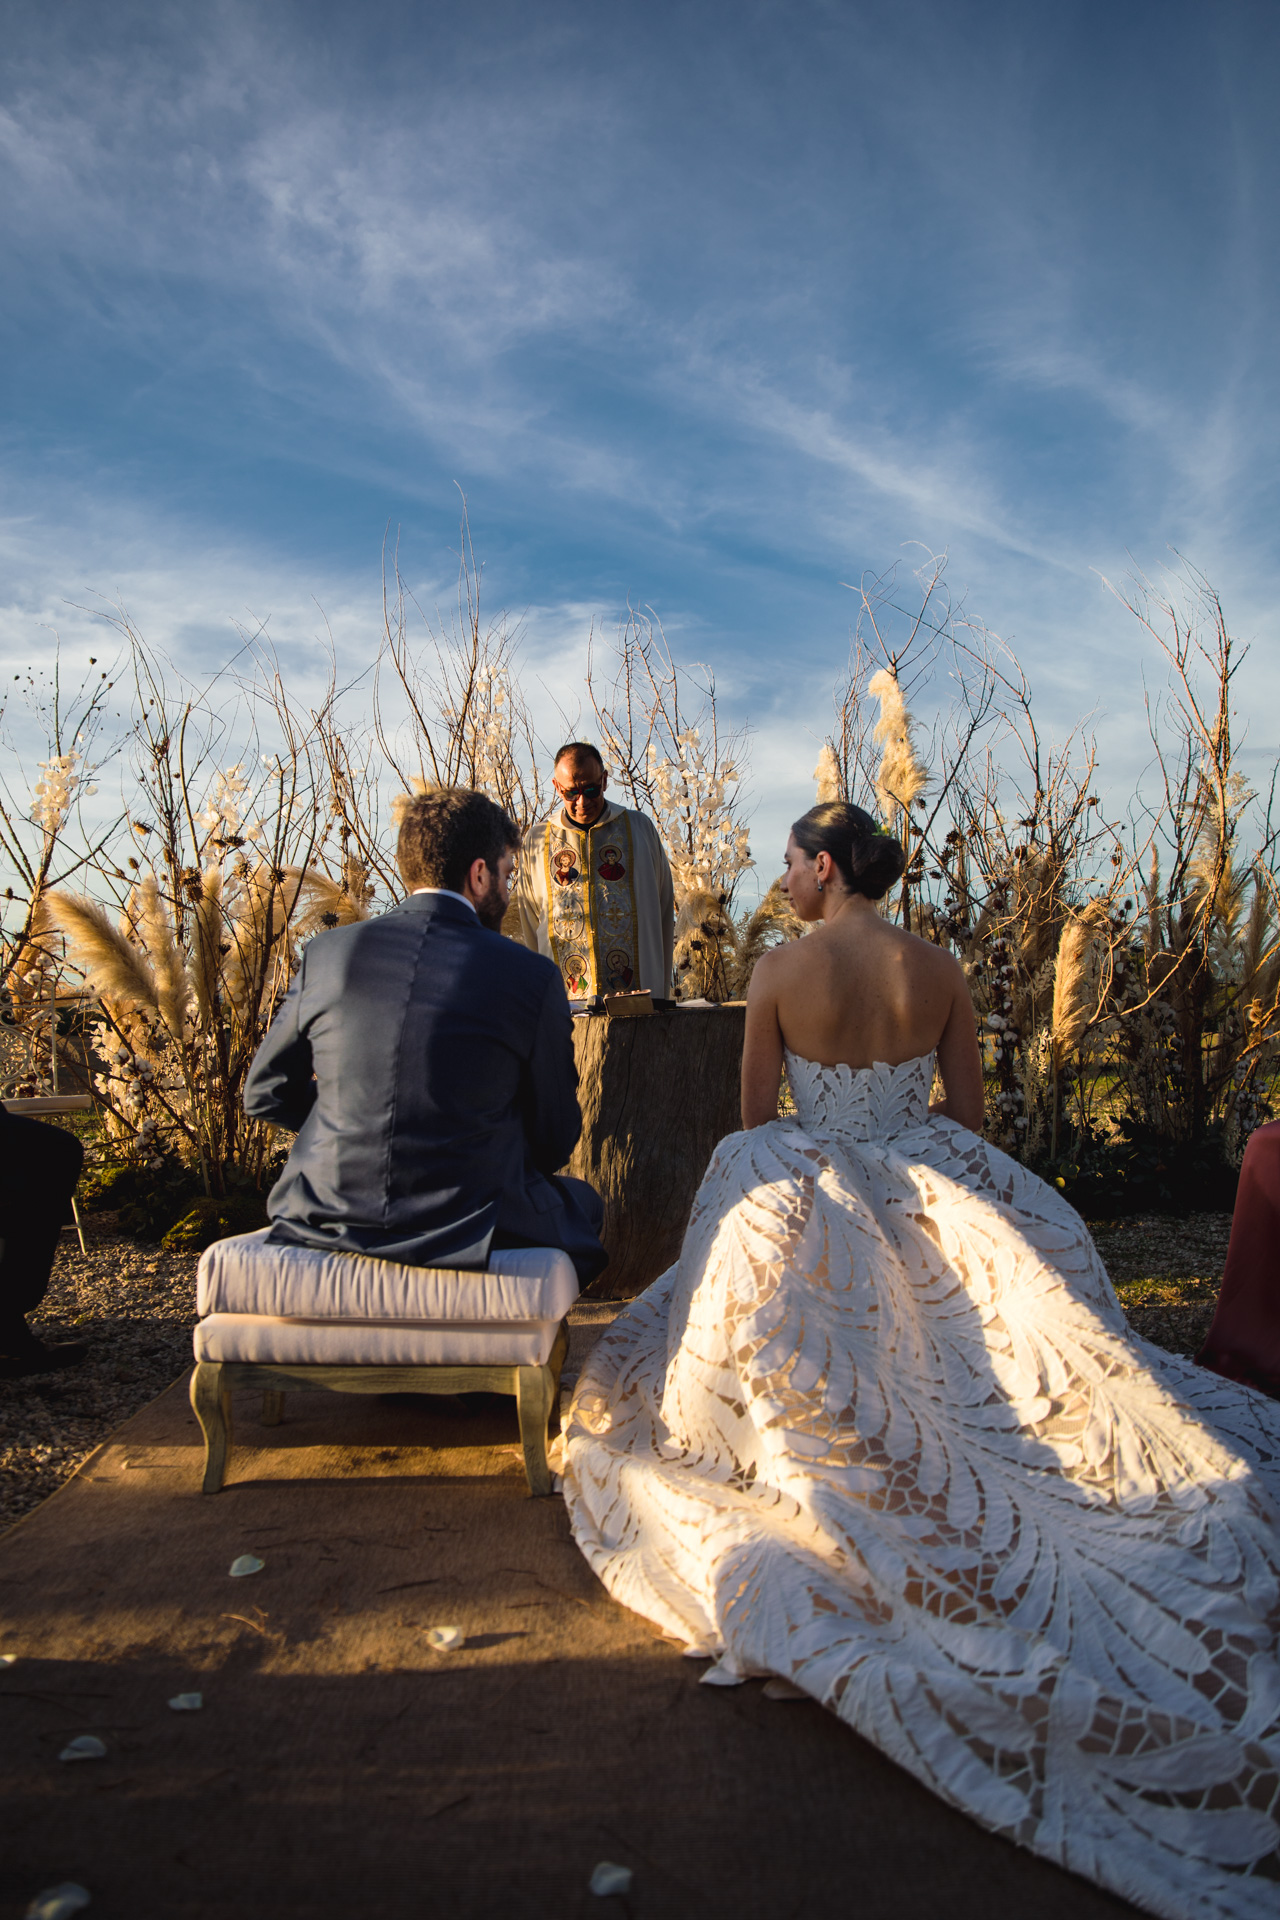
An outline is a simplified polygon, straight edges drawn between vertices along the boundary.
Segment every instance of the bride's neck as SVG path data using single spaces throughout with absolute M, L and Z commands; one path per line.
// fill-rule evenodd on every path
M 838 921 L 847 920 L 854 915 L 860 916 L 867 912 L 876 913 L 875 904 L 864 895 L 852 892 L 846 889 L 839 894 L 829 893 L 824 896 L 822 916 L 819 925 L 829 926 Z

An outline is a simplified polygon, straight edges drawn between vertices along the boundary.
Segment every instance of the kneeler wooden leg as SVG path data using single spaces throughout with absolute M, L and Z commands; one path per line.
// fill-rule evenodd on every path
M 551 1476 L 547 1455 L 548 1426 L 557 1385 L 549 1366 L 522 1366 L 517 1369 L 517 1406 L 526 1474 L 531 1494 L 535 1496 L 548 1496 L 552 1492 Z
M 205 1438 L 205 1467 L 202 1489 L 204 1493 L 216 1493 L 223 1486 L 232 1437 L 230 1393 L 223 1380 L 222 1363 L 198 1362 L 193 1372 L 190 1385 L 190 1401 Z

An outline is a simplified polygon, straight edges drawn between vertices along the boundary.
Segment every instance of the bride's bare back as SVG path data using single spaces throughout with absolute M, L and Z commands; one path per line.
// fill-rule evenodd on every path
M 936 1051 L 946 1099 L 937 1110 L 977 1131 L 983 1123 L 983 1090 L 981 1064 L 969 991 L 958 963 L 942 949 L 888 924 L 866 896 L 849 893 L 830 876 L 819 887 L 813 875 L 830 869 L 816 866 L 790 841 L 785 886 L 802 918 L 823 920 L 811 936 L 772 950 L 758 961 L 749 990 L 742 1076 L 742 1123 L 749 1128 L 776 1117 L 784 1047 L 804 1059 L 828 1066 L 894 1065 Z

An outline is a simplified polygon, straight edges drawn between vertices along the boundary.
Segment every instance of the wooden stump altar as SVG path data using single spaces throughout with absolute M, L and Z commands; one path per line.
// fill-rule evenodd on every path
M 583 1133 L 572 1159 L 563 1171 L 587 1180 L 601 1193 L 605 1206 L 603 1240 L 611 1262 L 591 1292 L 603 1298 L 630 1298 L 641 1291 L 677 1258 L 694 1196 L 717 1142 L 740 1127 L 740 1071 L 745 1019 L 745 1003 L 655 1013 L 649 1018 L 625 1019 L 591 1016 L 573 1022 Z

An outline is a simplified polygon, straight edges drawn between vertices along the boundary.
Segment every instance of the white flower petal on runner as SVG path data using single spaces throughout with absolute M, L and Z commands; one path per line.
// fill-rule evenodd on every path
M 429 1646 L 438 1651 L 452 1651 L 465 1644 L 465 1637 L 461 1628 L 456 1625 L 438 1625 L 426 1630 L 425 1637 Z
M 600 1861 L 593 1869 L 589 1882 L 589 1891 L 599 1897 L 629 1894 L 633 1883 L 633 1870 L 623 1865 L 607 1861 Z
M 91 1895 L 81 1884 L 72 1882 L 65 1882 L 43 1891 L 32 1899 L 25 1910 L 25 1920 L 70 1920 L 70 1916 L 91 1905 Z

